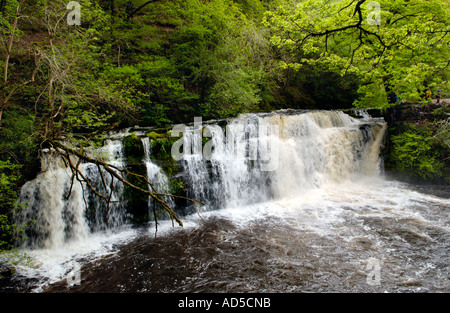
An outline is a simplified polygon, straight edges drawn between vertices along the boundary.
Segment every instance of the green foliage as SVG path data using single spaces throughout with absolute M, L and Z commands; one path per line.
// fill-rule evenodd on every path
M 185 9 L 193 20 L 179 28 L 172 36 L 173 45 L 170 53 L 177 62 L 178 73 L 182 75 L 185 87 L 196 93 L 198 97 L 192 101 L 193 108 L 198 110 L 203 116 L 224 117 L 254 109 L 261 100 L 259 94 L 263 76 L 260 64 L 254 61 L 250 49 L 257 49 L 256 37 L 249 36 L 250 32 L 254 34 L 259 32 L 252 21 L 248 20 L 235 3 L 223 0 L 214 0 L 207 6 L 195 1 L 187 2 Z
M 184 188 L 184 184 L 182 180 L 177 178 L 174 178 L 169 180 L 169 189 L 171 194 L 177 195 L 181 193 L 185 187 Z
M 274 12 L 267 12 L 264 23 L 272 30 L 272 43 L 280 49 L 290 54 L 293 58 L 279 61 L 282 68 L 303 69 L 305 65 L 326 65 L 329 69 L 343 76 L 350 74 L 359 76 L 360 82 L 360 92 L 362 96 L 356 103 L 359 107 L 387 107 L 390 93 L 402 94 L 407 100 L 420 101 L 425 86 L 434 84 L 445 85 L 444 89 L 448 89 L 448 78 L 449 40 L 448 36 L 449 16 L 448 3 L 443 0 L 402 0 L 398 1 L 380 0 L 381 10 L 381 18 L 380 25 L 371 25 L 366 21 L 374 9 L 369 7 L 369 1 L 332 1 L 324 0 L 316 1 L 288 1 Z
M 138 125 L 147 126 L 160 126 L 191 121 L 194 116 L 213 118 L 227 117 L 246 112 L 287 107 L 313 107 L 333 103 L 340 105 L 352 101 L 355 87 L 344 86 L 348 80 L 328 79 L 327 70 L 311 67 L 300 75 L 278 70 L 278 58 L 286 60 L 292 57 L 287 53 L 280 53 L 271 47 L 268 29 L 260 23 L 265 11 L 284 1 L 252 0 L 173 1 L 165 0 L 151 2 L 137 10 L 145 1 L 135 2 L 126 0 L 104 1 L 79 1 L 82 9 L 82 26 L 68 26 L 65 22 L 66 9 L 56 0 L 36 0 L 23 6 L 24 12 L 33 18 L 20 20 L 19 29 L 25 29 L 23 36 L 33 44 L 29 46 L 16 45 L 27 53 L 22 54 L 21 70 L 15 72 L 26 81 L 37 65 L 36 80 L 22 89 L 27 92 L 14 95 L 13 100 L 34 115 L 43 129 L 50 116 L 55 116 L 49 124 L 52 136 L 74 133 L 98 135 L 103 131 L 113 128 Z
M 151 158 L 157 160 L 171 160 L 172 158 L 171 151 L 173 144 L 180 138 L 174 138 L 171 137 L 167 138 L 160 138 L 152 139 L 151 142 L 151 150 L 152 148 Z
M 35 126 L 33 123 L 33 117 L 25 112 L 23 113 L 18 110 L 12 109 L 4 113 L 2 124 L 3 127 L 0 128 L 0 157 L 4 159 L 13 158 L 18 164 L 20 160 L 30 166 L 26 166 L 22 169 L 25 174 L 25 178 L 29 178 L 31 172 L 35 172 L 34 166 L 36 166 L 35 162 L 37 150 L 36 143 L 33 134 L 35 130 Z
M 9 250 L 12 248 L 11 241 L 11 239 L 17 227 L 16 225 L 11 223 L 7 215 L 0 215 L 0 251 Z
M 392 131 L 390 152 L 386 166 L 390 170 L 394 170 L 414 178 L 418 178 L 427 180 L 430 179 L 444 178 L 445 174 L 445 163 L 441 162 L 442 156 L 435 143 L 433 143 L 433 131 L 426 127 L 418 127 L 411 124 L 404 123 L 397 125 Z
M 115 112 L 109 114 L 109 111 L 102 113 L 97 112 L 93 110 L 92 111 L 88 111 L 74 105 L 75 108 L 67 113 L 64 123 L 68 126 L 66 129 L 70 129 L 73 131 L 77 131 L 88 132 L 99 129 L 99 128 L 103 128 L 109 125 L 108 121 L 114 120 Z
M 24 226 L 19 226 L 12 222 L 16 204 L 18 197 L 19 184 L 21 180 L 21 173 L 20 173 L 22 166 L 10 162 L 9 160 L 5 161 L 0 160 L 0 251 L 11 249 L 14 239 L 14 235 L 18 232 L 23 231 Z
M 4 161 L 0 160 L 0 212 L 4 213 L 9 211 L 10 208 L 13 207 L 18 196 L 17 192 L 18 184 L 21 178 L 20 170 L 22 166 L 15 164 L 11 164 L 10 160 Z

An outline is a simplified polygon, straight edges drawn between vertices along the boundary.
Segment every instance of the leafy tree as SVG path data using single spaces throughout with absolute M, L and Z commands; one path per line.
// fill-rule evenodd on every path
M 214 117 L 223 117 L 253 110 L 258 107 L 261 100 L 261 86 L 266 80 L 266 65 L 271 64 L 268 60 L 269 50 L 268 42 L 261 31 L 252 20 L 247 17 L 233 1 L 221 0 L 214 0 L 207 6 L 201 4 L 189 3 L 185 5 L 193 4 L 189 11 L 191 15 L 190 22 L 180 27 L 178 32 L 174 33 L 173 40 L 172 56 L 178 61 L 180 73 L 184 76 L 187 88 L 195 92 L 200 96 L 198 110 L 202 115 Z
M 358 75 L 361 81 L 359 91 L 362 97 L 355 102 L 355 106 L 387 106 L 389 96 L 402 93 L 403 98 L 414 100 L 420 99 L 426 85 L 438 84 L 443 88 L 448 88 L 449 44 L 449 17 L 448 2 L 441 0 L 402 0 L 394 1 L 382 0 L 378 2 L 381 8 L 379 21 L 371 19 L 375 8 L 372 2 L 361 0 L 335 1 L 324 0 L 316 1 L 309 0 L 300 2 L 292 1 L 278 7 L 276 11 L 267 13 L 264 23 L 272 29 L 272 44 L 290 53 L 298 51 L 298 57 L 293 60 L 281 61 L 281 67 L 287 68 L 302 69 L 305 64 L 316 65 L 321 64 L 345 77 L 350 74 Z
M 393 170 L 411 177 L 426 180 L 443 178 L 448 179 L 446 172 L 445 163 L 441 152 L 449 148 L 441 145 L 447 143 L 437 140 L 436 135 L 439 134 L 439 129 L 435 130 L 434 127 L 423 126 L 419 127 L 408 123 L 401 123 L 392 127 L 390 141 L 390 149 L 386 165 L 389 170 Z
M 284 108 L 341 108 L 353 103 L 358 106 L 387 106 L 389 97 L 394 94 L 413 100 L 421 97 L 425 87 L 448 89 L 449 44 L 448 37 L 448 8 L 444 0 L 381 0 L 381 25 L 369 25 L 367 21 L 373 9 L 369 1 L 357 0 L 336 1 L 252 0 L 152 0 L 77 0 L 81 5 L 81 25 L 71 26 L 66 23 L 67 0 L 0 0 L 0 162 L 1 171 L 13 173 L 21 166 L 22 179 L 16 180 L 14 175 L 2 177 L 4 207 L 0 213 L 10 217 L 18 186 L 25 180 L 31 179 L 40 170 L 37 157 L 39 149 L 60 147 L 58 152 L 66 161 L 75 178 L 89 188 L 94 189 L 78 169 L 78 164 L 71 164 L 69 154 L 96 164 L 108 175 L 133 189 L 159 200 L 164 199 L 143 176 L 111 165 L 103 157 L 90 155 L 86 146 L 100 145 L 107 130 L 137 125 L 152 126 L 191 121 L 194 115 L 208 118 L 223 118 L 246 112 Z M 435 133 L 396 134 L 395 147 L 401 157 L 397 162 L 431 174 L 434 169 L 428 167 L 434 160 L 441 161 L 445 157 L 430 154 L 438 142 L 447 142 L 448 123 L 441 121 Z M 90 190 L 109 204 L 108 197 L 97 190 Z M 170 207 L 162 200 L 161 205 L 176 219 Z
M 12 248 L 12 239 L 14 234 L 18 229 L 17 225 L 11 222 L 13 217 L 11 212 L 13 212 L 18 196 L 17 190 L 18 190 L 20 179 L 20 172 L 21 166 L 13 164 L 8 160 L 4 161 L 0 161 L 0 251 Z

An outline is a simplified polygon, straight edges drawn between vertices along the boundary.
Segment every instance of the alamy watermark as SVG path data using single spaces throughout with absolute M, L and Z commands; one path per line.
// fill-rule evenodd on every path
M 71 265 L 72 270 L 67 274 L 66 281 L 68 287 L 72 287 L 76 285 L 81 285 L 81 266 L 77 262 L 73 262 L 72 267 Z
M 366 281 L 368 285 L 373 286 L 380 286 L 381 284 L 381 265 L 380 261 L 373 257 L 366 260 L 367 266 L 366 264 L 366 268 L 367 276 Z
M 171 153 L 172 157 L 175 161 L 186 160 L 192 156 L 202 157 L 205 160 L 210 161 L 222 159 L 225 157 L 231 159 L 241 159 L 245 158 L 249 161 L 257 161 L 260 165 L 260 170 L 265 172 L 278 170 L 279 162 L 279 126 L 275 125 L 260 123 L 246 123 L 249 121 L 244 121 L 227 125 L 225 131 L 219 125 L 208 125 L 203 128 L 202 117 L 195 117 L 193 127 L 189 127 L 183 124 L 175 126 L 172 130 L 171 137 L 182 137 L 172 145 Z M 204 145 L 204 138 L 210 138 Z
M 75 1 L 71 1 L 68 3 L 66 8 L 70 11 L 67 16 L 67 24 L 70 26 L 77 25 L 81 25 L 81 6 L 79 2 Z
M 369 10 L 369 12 L 367 16 L 367 23 L 370 25 L 381 25 L 381 7 L 380 3 L 375 1 L 372 1 L 368 3 L 367 10 Z

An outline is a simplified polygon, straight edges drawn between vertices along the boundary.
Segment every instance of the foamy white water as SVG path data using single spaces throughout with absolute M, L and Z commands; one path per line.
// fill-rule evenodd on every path
M 231 260 L 257 258 L 266 265 L 260 272 L 268 272 L 264 278 L 249 276 L 238 286 L 224 278 L 224 291 L 240 291 L 367 290 L 364 267 L 368 260 L 375 260 L 384 273 L 378 291 L 391 291 L 401 287 L 410 290 L 445 290 L 448 273 L 449 223 L 450 200 L 415 190 L 413 186 L 385 179 L 382 174 L 383 166 L 380 154 L 386 128 L 384 121 L 371 119 L 365 112 L 362 119 L 355 119 L 341 112 L 313 112 L 313 113 L 246 115 L 230 120 L 225 132 L 217 127 L 210 127 L 211 142 L 215 147 L 208 162 L 198 149 L 185 157 L 182 164 L 190 196 L 208 203 L 200 212 L 183 218 L 185 228 L 172 228 L 172 221 L 159 221 L 158 234 L 164 241 L 174 237 L 183 242 L 182 234 L 186 234 L 184 255 L 210 248 L 206 242 L 189 239 L 199 233 L 211 231 L 220 255 L 202 262 L 216 264 L 219 268 Z M 71 196 L 70 201 L 64 200 L 70 177 L 60 165 L 53 174 L 44 173 L 35 181 L 24 186 L 21 197 L 32 200 L 24 216 L 40 216 L 35 229 L 38 235 L 24 251 L 30 254 L 40 266 L 36 269 L 19 269 L 27 275 L 43 277 L 37 291 L 41 291 L 46 284 L 64 280 L 76 262 L 90 268 L 94 259 L 104 260 L 104 256 L 125 249 L 140 251 L 143 246 L 152 244 L 154 225 L 150 224 L 147 231 L 128 229 L 121 231 L 92 231 L 92 221 L 82 220 L 87 208 L 79 186 Z M 197 264 L 190 269 L 197 278 L 183 281 L 181 285 L 166 290 L 211 290 L 214 276 L 228 274 L 230 279 L 241 270 L 231 261 L 230 270 L 215 272 Z M 150 160 L 151 150 L 149 138 L 142 138 L 148 180 L 154 181 L 160 190 L 168 190 L 168 177 Z M 119 165 L 123 165 L 123 149 L 120 139 L 108 141 L 105 148 Z M 267 170 L 268 161 L 253 144 L 266 143 L 275 162 L 272 170 Z M 244 249 L 253 249 L 253 242 L 260 242 L 264 254 L 232 248 L 240 242 Z M 123 209 L 118 204 L 112 230 L 121 226 Z M 195 147 L 200 139 L 193 130 L 185 134 Z M 276 126 L 277 135 L 260 131 L 263 125 Z M 283 273 L 300 276 L 302 280 L 276 278 Z M 222 220 L 233 225 L 232 230 L 220 230 Z M 120 201 L 123 189 L 116 187 L 114 196 Z M 147 262 L 145 254 L 136 252 L 135 258 Z M 144 243 L 140 243 L 137 234 L 148 237 Z M 87 172 L 92 177 L 100 175 L 92 169 Z M 207 230 L 208 221 L 213 221 L 213 230 Z M 194 253 L 192 260 L 204 257 Z M 422 249 L 430 249 L 424 255 Z M 144 283 L 152 285 L 151 279 Z
M 83 263 L 103 257 L 112 254 L 117 251 L 114 245 L 123 244 L 134 238 L 136 231 L 128 227 L 112 231 L 107 231 L 91 234 L 88 239 L 75 241 L 67 243 L 63 246 L 50 248 L 36 248 L 38 249 L 23 248 L 19 249 L 19 258 L 16 253 L 2 255 L 2 259 L 8 263 L 13 262 L 18 262 L 15 268 L 19 275 L 35 280 L 32 285 L 30 291 L 33 292 L 42 292 L 44 287 L 53 283 L 70 279 L 70 273 L 79 268 Z M 31 258 L 30 262 L 23 257 Z

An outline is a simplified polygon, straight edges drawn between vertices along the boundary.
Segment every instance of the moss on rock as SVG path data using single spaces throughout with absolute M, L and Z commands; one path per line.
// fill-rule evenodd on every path
M 172 159 L 171 151 L 173 145 L 178 138 L 174 138 L 170 137 L 169 138 L 155 139 L 151 140 L 152 155 L 151 153 L 151 155 L 152 159 L 161 160 L 167 161 Z
M 144 148 L 141 139 L 135 134 L 131 134 L 133 135 L 126 136 L 123 141 L 125 154 L 128 159 L 138 160 L 142 160 L 142 159 L 144 155 Z
M 149 132 L 145 135 L 148 137 L 152 140 L 160 139 L 168 137 L 167 136 L 167 134 L 163 134 L 155 132 L 156 131 L 153 131 Z

